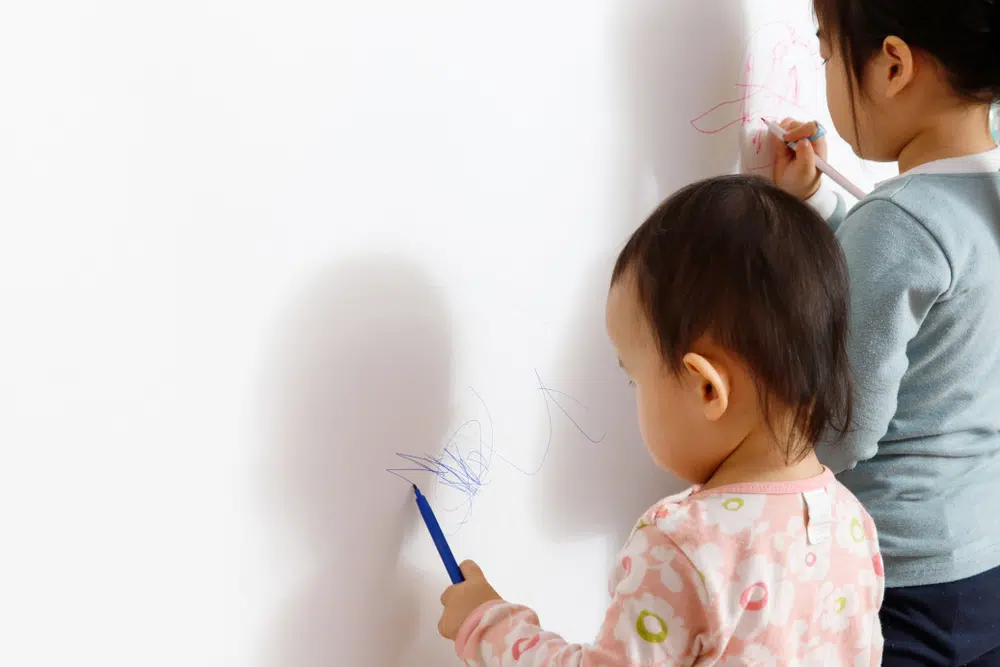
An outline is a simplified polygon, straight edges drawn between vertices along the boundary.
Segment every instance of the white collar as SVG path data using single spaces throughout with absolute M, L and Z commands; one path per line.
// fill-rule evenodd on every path
M 990 150 L 975 154 L 951 158 L 940 159 L 923 164 L 895 177 L 882 181 L 878 185 L 890 182 L 898 178 L 922 174 L 966 174 L 989 173 L 1000 171 L 1000 146 Z

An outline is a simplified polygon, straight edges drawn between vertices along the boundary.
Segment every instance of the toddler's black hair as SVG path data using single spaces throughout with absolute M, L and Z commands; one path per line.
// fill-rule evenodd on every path
M 679 374 L 683 357 L 704 336 L 741 358 L 754 378 L 763 413 L 769 419 L 775 401 L 793 411 L 795 439 L 788 442 L 784 454 L 789 463 L 803 458 L 828 429 L 842 437 L 850 424 L 852 380 L 847 353 L 849 285 L 846 263 L 841 246 L 824 220 L 804 203 L 762 179 L 746 176 L 724 176 L 691 184 L 671 196 L 635 231 L 619 255 L 612 277 L 612 286 L 624 279 L 631 280 L 668 370 Z

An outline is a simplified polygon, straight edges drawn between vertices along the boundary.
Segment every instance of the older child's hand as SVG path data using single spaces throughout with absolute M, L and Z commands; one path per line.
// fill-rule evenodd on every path
M 441 602 L 444 606 L 438 628 L 441 635 L 450 640 L 454 640 L 467 617 L 483 604 L 490 601 L 502 599 L 487 581 L 479 567 L 473 561 L 466 561 L 459 565 L 466 581 L 447 588 L 441 596 Z
M 816 134 L 819 126 L 814 122 L 802 122 L 787 118 L 779 124 L 786 132 L 784 141 L 772 136 L 775 154 L 773 177 L 776 184 L 787 192 L 805 200 L 813 196 L 820 187 L 821 175 L 816 166 L 816 155 L 825 159 L 827 150 L 825 138 L 820 138 L 815 141 L 808 141 L 808 138 Z M 784 142 L 798 142 L 795 150 L 786 146 Z

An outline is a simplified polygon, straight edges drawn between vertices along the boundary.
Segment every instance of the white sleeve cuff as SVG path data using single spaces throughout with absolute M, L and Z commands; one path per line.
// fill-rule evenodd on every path
M 829 220 L 836 211 L 839 204 L 839 199 L 837 194 L 824 180 L 815 194 L 804 202 L 811 207 L 825 220 Z

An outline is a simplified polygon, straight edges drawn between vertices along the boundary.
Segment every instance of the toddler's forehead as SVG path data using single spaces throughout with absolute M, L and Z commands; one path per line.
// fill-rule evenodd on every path
M 607 299 L 607 329 L 614 343 L 621 350 L 641 351 L 646 349 L 653 350 L 657 348 L 656 337 L 645 310 L 640 301 L 634 280 L 626 274 L 612 286 Z
M 631 326 L 637 324 L 636 320 L 642 319 L 642 312 L 633 272 L 629 270 L 613 283 L 608 293 L 607 300 L 607 312 L 609 320 L 614 319 L 619 324 Z

